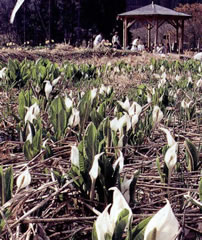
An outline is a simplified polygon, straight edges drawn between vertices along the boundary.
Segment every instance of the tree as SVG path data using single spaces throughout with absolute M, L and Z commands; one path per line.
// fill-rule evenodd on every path
M 179 7 L 175 8 L 176 11 L 181 12 L 192 15 L 192 18 L 188 20 L 185 21 L 185 40 L 187 39 L 189 43 L 192 48 L 196 48 L 198 45 L 200 41 L 202 41 L 201 37 L 202 35 L 202 4 L 198 3 L 193 3 L 195 4 L 186 4 L 184 5 L 180 4 Z

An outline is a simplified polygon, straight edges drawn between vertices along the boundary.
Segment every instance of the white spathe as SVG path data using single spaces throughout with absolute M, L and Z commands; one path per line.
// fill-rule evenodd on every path
M 132 211 L 124 197 L 117 187 L 113 187 L 108 190 L 113 190 L 113 203 L 110 212 L 110 219 L 112 226 L 113 230 L 115 227 L 115 225 L 118 217 L 122 210 L 127 209 L 129 212 L 127 228 L 129 224 L 129 223 L 132 218 Z
M 93 88 L 95 89 L 92 89 L 90 94 L 91 102 L 92 103 L 97 94 L 97 88 Z
M 76 146 L 72 146 L 71 149 L 71 155 L 70 156 L 71 164 L 77 166 L 79 168 L 80 167 L 79 162 L 79 151 L 77 147 Z
M 128 97 L 125 98 L 127 99 L 123 102 L 119 101 L 117 101 L 119 104 L 124 110 L 128 112 L 128 111 L 130 107 L 130 103 Z
M 119 150 L 119 158 L 114 162 L 113 167 L 114 171 L 116 168 L 118 164 L 119 166 L 119 173 L 121 173 L 123 169 L 124 165 L 124 159 L 122 151 Z
M 77 126 L 78 124 L 79 126 L 80 120 L 80 112 L 75 108 L 73 108 L 72 111 L 72 113 L 69 119 L 68 123 L 72 128 Z
M 15 16 L 17 12 L 21 6 L 23 4 L 24 0 L 17 0 L 16 4 L 12 12 L 10 19 L 10 23 L 13 24 L 15 17 Z
M 58 76 L 57 78 L 52 81 L 52 86 L 54 86 L 59 82 L 62 77 L 63 76 Z
M 155 124 L 160 122 L 163 118 L 163 113 L 159 107 L 160 106 L 154 106 L 152 114 L 153 123 Z
M 45 87 L 45 92 L 46 98 L 48 101 L 49 96 L 52 91 L 53 88 L 50 82 L 51 81 L 45 80 L 47 81 L 43 81 L 46 82 Z
M 117 117 L 116 117 L 110 121 L 110 128 L 114 131 L 116 132 L 119 128 L 119 119 L 118 121 Z
M 31 182 L 31 176 L 28 168 L 26 168 L 26 170 L 21 173 L 18 177 L 16 182 L 18 190 L 19 190 L 28 186 Z
M 142 108 L 137 102 L 133 102 L 128 111 L 129 116 L 131 116 L 131 117 L 135 114 L 139 116 L 140 112 L 141 114 Z
M 169 130 L 165 128 L 158 128 L 161 130 L 166 134 L 168 145 L 170 147 L 176 143 Z
M 5 67 L 1 69 L 0 72 L 0 79 L 5 78 L 6 74 L 6 72 L 7 68 Z
M 91 178 L 92 182 L 97 179 L 98 175 L 99 165 L 98 161 L 100 157 L 105 153 L 103 152 L 101 153 L 100 153 L 94 156 L 94 158 L 92 166 L 89 172 L 89 174 Z
M 114 229 L 113 230 L 112 225 L 110 220 L 110 216 L 108 212 L 108 210 L 111 205 L 110 203 L 98 217 L 95 222 L 96 231 L 98 240 L 105 240 L 105 234 L 107 233 L 111 235 L 112 237 L 113 233 Z
M 178 144 L 176 141 L 175 144 L 169 148 L 166 152 L 165 157 L 165 159 L 164 159 L 167 166 L 169 170 L 169 171 L 173 171 L 172 170 L 174 167 L 177 161 L 177 153 L 176 153 L 178 148 Z
M 73 103 L 72 101 L 69 97 L 68 98 L 66 94 L 65 96 L 65 105 L 67 109 L 71 108 L 73 105 Z
M 151 219 L 147 225 L 144 234 L 144 240 L 149 240 L 150 238 L 151 240 L 150 235 L 156 228 L 156 236 L 155 240 L 175 240 L 179 231 L 179 227 L 180 227 L 179 223 L 174 214 L 170 205 L 169 201 L 166 198 L 167 203 L 164 207 L 159 210 Z
M 28 120 L 30 123 L 33 123 L 33 120 L 36 119 L 40 112 L 40 109 L 37 103 L 34 103 L 34 104 L 27 108 L 28 107 L 26 107 L 28 111 L 27 112 L 25 116 L 25 122 L 26 124 Z

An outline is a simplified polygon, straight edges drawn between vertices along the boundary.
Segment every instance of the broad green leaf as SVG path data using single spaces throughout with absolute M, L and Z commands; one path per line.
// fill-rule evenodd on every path
M 140 174 L 140 171 L 139 170 L 135 172 L 133 176 L 133 178 L 130 185 L 130 202 L 133 203 L 134 203 L 135 199 L 135 193 L 136 185 L 138 178 Z
M 133 227 L 132 234 L 132 239 L 137 240 L 143 240 L 144 238 L 144 233 L 146 226 L 151 219 L 153 217 L 149 217 L 143 220 L 134 228 Z
M 21 119 L 22 120 L 24 120 L 25 114 L 26 112 L 25 105 L 26 107 L 25 102 L 25 94 L 24 90 L 22 90 L 19 95 L 18 100 L 19 105 L 18 108 L 18 112 Z
M 190 171 L 194 171 L 198 170 L 198 166 L 199 167 L 201 163 L 199 163 L 199 155 L 197 150 L 194 144 L 188 139 L 186 139 L 184 143 L 188 156 L 187 163 L 187 169 Z
M 94 221 L 92 232 L 92 240 L 99 240 L 97 236 L 96 227 L 96 225 Z
M 165 175 L 161 169 L 159 157 L 157 157 L 156 162 L 158 172 L 162 183 L 165 183 Z
M 200 200 L 202 203 L 202 179 L 201 177 L 199 184 L 199 194 Z
M 85 132 L 83 140 L 84 148 L 84 156 L 87 161 L 87 167 L 88 171 L 90 169 L 93 162 L 94 157 L 97 153 L 98 144 L 97 135 L 97 131 L 95 126 L 93 122 L 90 122 Z
M 12 196 L 13 186 L 13 169 L 14 168 L 10 167 L 5 171 L 5 200 L 6 202 L 10 200 Z
M 1 202 L 0 203 L 2 206 L 5 202 L 5 181 L 4 177 L 3 168 L 4 167 L 0 166 L 0 196 Z
M 117 220 L 116 223 L 116 224 L 112 238 L 114 240 L 118 240 L 122 239 L 122 236 L 123 234 L 129 219 L 128 220 L 129 214 L 129 213 L 128 209 L 123 209 L 119 215 Z

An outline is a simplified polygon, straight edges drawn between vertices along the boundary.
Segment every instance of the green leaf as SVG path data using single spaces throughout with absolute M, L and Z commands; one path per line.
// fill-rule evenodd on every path
M 6 170 L 5 175 L 5 200 L 6 202 L 10 200 L 12 196 L 13 186 L 13 169 L 14 168 L 10 167 Z
M 151 219 L 153 217 L 149 217 L 143 220 L 134 228 L 133 227 L 132 234 L 132 239 L 137 240 L 143 240 L 144 238 L 144 233 L 146 226 Z
M 201 165 L 201 161 L 199 164 L 199 155 L 197 150 L 195 146 L 190 140 L 186 139 L 184 143 L 187 153 L 188 157 L 187 162 L 187 169 L 190 171 L 195 171 L 199 169 L 197 168 Z
M 117 220 L 116 223 L 116 224 L 112 238 L 114 240 L 118 240 L 122 239 L 122 235 L 123 235 L 125 229 L 128 222 L 129 213 L 128 209 L 123 209 L 119 215 Z
M 25 107 L 25 94 L 24 90 L 22 90 L 19 95 L 18 100 L 19 105 L 18 108 L 18 112 L 21 119 L 22 120 L 24 120 L 26 110 Z
M 0 201 L 1 207 L 5 202 L 5 181 L 4 177 L 3 168 L 4 167 L 0 166 L 0 195 L 1 203 Z
M 97 129 L 99 125 L 101 122 L 102 122 L 103 118 L 96 110 L 94 107 L 90 114 L 90 116 L 92 120 L 96 127 Z
M 96 225 L 94 221 L 92 233 L 92 240 L 98 240 L 96 229 Z
M 202 179 L 201 177 L 199 184 L 199 194 L 200 200 L 202 203 Z
M 91 96 L 91 91 L 87 91 L 89 92 L 86 92 L 84 96 L 82 98 L 79 104 L 79 105 L 78 109 L 79 107 L 80 117 L 80 133 L 82 133 L 86 122 L 88 119 L 90 115 L 91 109 L 92 111 Z
M 161 170 L 159 157 L 157 157 L 156 162 L 158 172 L 162 183 L 165 183 L 165 175 L 162 170 Z
M 133 178 L 130 185 L 130 203 L 133 203 L 135 200 L 135 193 L 136 185 L 138 178 L 140 174 L 140 173 L 139 169 L 137 172 L 136 170 L 133 176 Z
M 93 162 L 94 157 L 97 153 L 98 144 L 97 135 L 97 131 L 95 126 L 93 122 L 91 122 L 88 126 L 84 135 L 83 141 L 84 147 L 84 156 L 87 161 L 87 168 L 89 171 Z

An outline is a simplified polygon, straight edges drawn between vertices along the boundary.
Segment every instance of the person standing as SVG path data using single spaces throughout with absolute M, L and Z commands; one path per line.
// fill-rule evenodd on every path
M 133 40 L 132 44 L 132 48 L 130 49 L 133 51 L 137 51 L 138 50 L 138 46 L 140 42 L 140 37 L 138 36 L 137 38 Z
M 120 40 L 118 34 L 118 32 L 115 32 L 112 38 L 112 47 L 116 48 L 120 48 Z
M 93 46 L 94 48 L 98 48 L 100 45 L 103 39 L 102 34 L 103 33 L 99 33 L 95 38 L 94 43 L 93 41 Z

